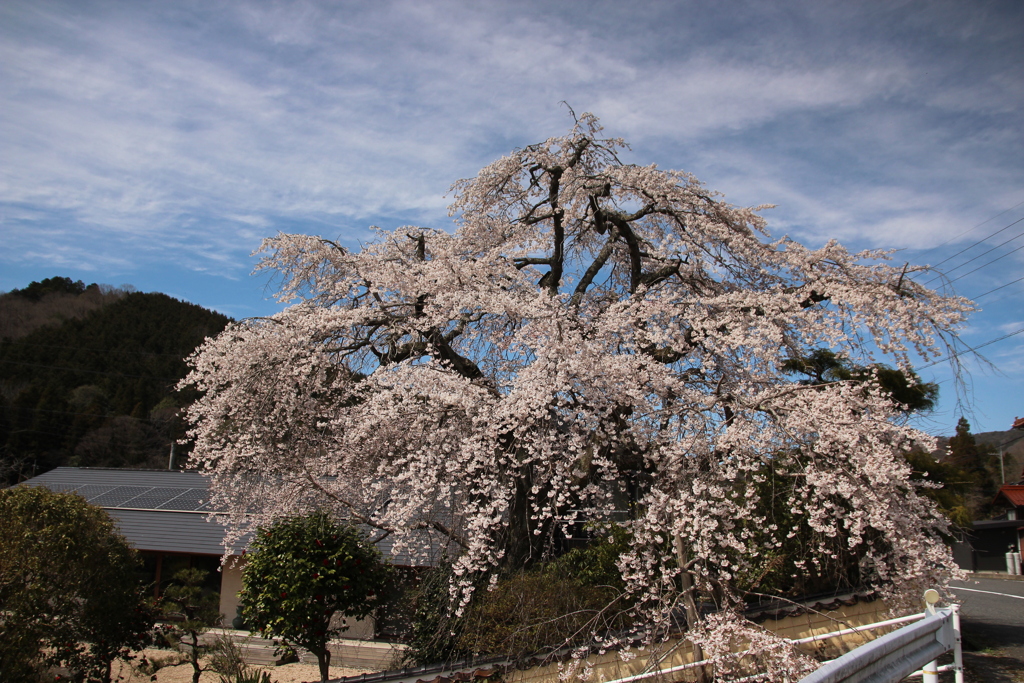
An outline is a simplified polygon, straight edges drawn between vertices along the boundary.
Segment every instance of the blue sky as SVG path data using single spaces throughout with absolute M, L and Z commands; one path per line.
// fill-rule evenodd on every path
M 1024 276 L 1024 215 L 1024 2 L 528 2 L 189 2 L 4 0 L 0 10 L 0 286 L 5 291 L 53 275 L 169 293 L 239 318 L 274 312 L 265 279 L 250 277 L 259 240 L 280 230 L 322 234 L 356 247 L 371 225 L 448 227 L 448 187 L 505 152 L 567 131 L 571 122 L 562 103 L 599 115 L 608 133 L 632 144 L 628 161 L 690 171 L 735 204 L 776 204 L 766 215 L 772 231 L 816 245 L 835 237 L 851 248 L 892 247 L 902 262 L 939 264 L 957 292 L 972 298 Z M 1024 333 L 982 348 L 994 369 L 968 358 L 970 394 L 958 401 L 947 368 L 923 368 L 925 378 L 942 383 L 942 405 L 920 425 L 936 434 L 948 433 L 965 409 L 976 431 L 1004 429 L 1024 410 L 1024 339 Z M 1024 281 L 983 296 L 963 338 L 972 347 L 1024 328 Z

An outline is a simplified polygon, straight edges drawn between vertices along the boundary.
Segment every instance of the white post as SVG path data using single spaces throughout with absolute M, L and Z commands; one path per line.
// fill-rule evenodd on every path
M 938 674 L 938 667 L 937 660 L 932 660 L 924 665 L 922 672 L 923 674 L 922 679 L 923 683 L 939 683 Z M 926 611 L 928 615 L 932 615 L 936 614 L 935 604 L 939 601 L 940 597 L 939 593 L 933 589 L 927 589 L 924 594 L 924 598 L 926 605 Z
M 961 628 L 959 610 L 959 604 L 952 604 L 951 607 L 953 614 L 953 626 L 955 638 L 955 643 L 953 652 L 954 656 L 954 683 L 964 683 L 962 645 Z

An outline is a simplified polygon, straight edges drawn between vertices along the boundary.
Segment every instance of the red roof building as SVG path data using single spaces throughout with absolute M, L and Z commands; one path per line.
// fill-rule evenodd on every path
M 993 504 L 998 505 L 1012 509 L 1015 508 L 1024 508 L 1024 485 L 1002 485 L 993 500 Z M 1021 519 L 1020 514 L 1016 518 Z

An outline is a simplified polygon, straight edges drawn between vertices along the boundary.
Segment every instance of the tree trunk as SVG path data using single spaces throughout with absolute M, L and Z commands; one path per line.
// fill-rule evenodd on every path
M 678 564 L 680 568 L 680 587 L 682 594 L 687 623 L 687 631 L 692 630 L 696 625 L 699 618 L 699 613 L 694 596 L 692 575 L 685 569 L 688 559 L 680 536 L 675 535 L 675 545 Z M 704 660 L 703 649 L 697 644 L 692 642 L 694 662 Z M 698 683 L 705 683 L 707 679 L 705 668 L 701 667 L 695 670 Z
M 322 650 L 316 652 L 321 679 L 321 683 L 326 683 L 329 678 L 329 670 L 331 654 L 329 647 L 325 644 Z

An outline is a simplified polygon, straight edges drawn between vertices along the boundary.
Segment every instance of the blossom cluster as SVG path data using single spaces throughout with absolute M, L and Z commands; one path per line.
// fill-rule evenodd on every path
M 711 649 L 738 632 L 735 619 L 702 620 L 693 603 L 711 595 L 723 610 L 743 604 L 736 579 L 800 533 L 807 553 L 795 562 L 800 571 L 824 572 L 839 555 L 855 558 L 860 580 L 899 604 L 923 585 L 944 581 L 954 565 L 940 539 L 947 526 L 932 504 L 915 493 L 902 452 L 928 437 L 907 427 L 889 396 L 871 381 L 805 385 L 780 370 L 786 361 L 817 348 L 831 348 L 862 364 L 885 361 L 908 371 L 914 358 L 939 358 L 971 307 L 970 301 L 929 291 L 910 278 L 913 268 L 892 266 L 885 252 L 850 253 L 834 241 L 818 249 L 770 236 L 758 209 L 732 207 L 688 174 L 621 162 L 622 141 L 602 138 L 597 119 L 585 114 L 569 134 L 514 152 L 454 186 L 455 233 L 412 227 L 386 232 L 356 252 L 320 237 L 280 234 L 264 241 L 260 267 L 280 275 L 280 298 L 292 305 L 271 318 L 239 322 L 196 351 L 186 384 L 202 394 L 190 409 L 193 464 L 211 476 L 216 504 L 231 516 L 237 534 L 302 508 L 325 507 L 390 539 L 397 549 L 429 562 L 440 546 L 457 555 L 453 593 L 464 606 L 480 576 L 544 560 L 581 520 L 614 520 L 628 527 L 632 544 L 619 565 L 648 640 L 662 638 L 688 603 L 691 632 Z M 767 478 L 788 482 L 780 491 L 786 519 L 761 519 Z

